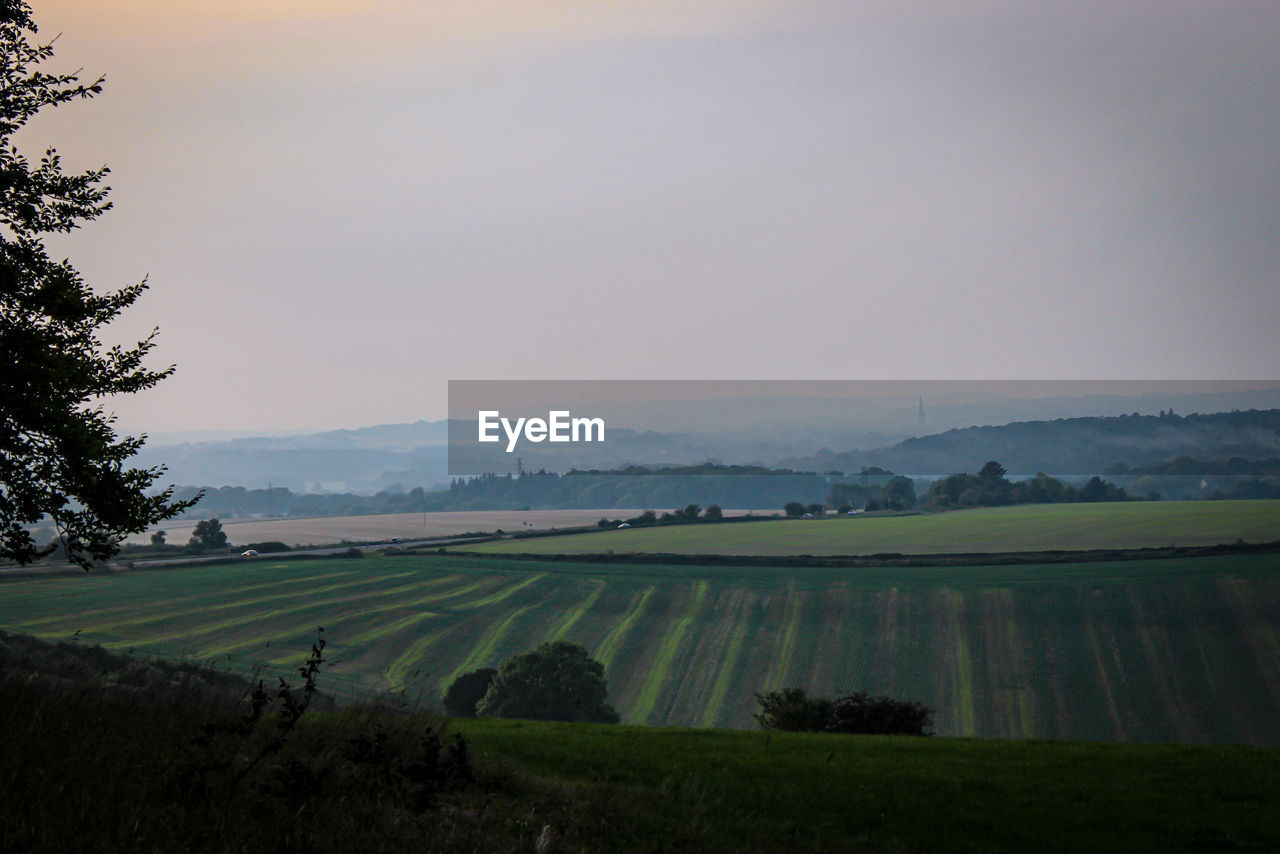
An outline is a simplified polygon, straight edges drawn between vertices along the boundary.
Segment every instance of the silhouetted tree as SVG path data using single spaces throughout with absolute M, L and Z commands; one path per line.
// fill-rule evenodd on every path
M 120 539 L 176 514 L 194 502 L 172 502 L 170 491 L 147 495 L 163 468 L 137 469 L 123 465 L 142 445 L 145 438 L 117 437 L 111 416 L 93 403 L 113 394 L 131 394 L 155 385 L 174 369 L 153 372 L 141 367 L 156 332 L 131 347 L 103 348 L 99 332 L 144 292 L 146 281 L 101 295 L 86 284 L 69 262 L 52 260 L 43 245 L 46 234 L 65 234 L 109 210 L 104 167 L 76 174 L 64 173 L 58 154 L 51 148 L 33 165 L 13 145 L 14 136 L 42 109 L 92 97 L 101 91 L 103 77 L 84 85 L 75 74 L 48 73 L 37 68 L 53 55 L 52 44 L 28 41 L 37 31 L 29 5 L 21 0 L 1 0 L 0 15 L 0 222 L 0 391 L 0 557 L 26 564 L 64 545 L 69 558 L 85 568 L 118 552 Z M 48 518 L 60 535 L 47 545 L 38 546 L 25 527 Z
M 228 537 L 217 517 L 197 522 L 189 542 L 191 546 L 207 550 L 212 549 L 225 549 L 228 545 Z

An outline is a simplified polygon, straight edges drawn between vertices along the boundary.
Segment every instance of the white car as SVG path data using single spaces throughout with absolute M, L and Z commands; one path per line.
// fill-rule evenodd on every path
M 626 522 L 622 522 L 617 526 L 619 529 L 626 528 L 631 528 L 630 524 Z
M 254 549 L 249 549 L 241 553 L 241 558 L 250 558 L 259 556 L 259 552 Z
M 405 541 L 400 537 L 393 537 L 389 539 L 391 544 L 401 544 Z

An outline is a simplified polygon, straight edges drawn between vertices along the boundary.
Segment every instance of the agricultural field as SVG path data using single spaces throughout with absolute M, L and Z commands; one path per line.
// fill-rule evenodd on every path
M 343 541 L 384 541 L 393 537 L 412 539 L 447 536 L 478 531 L 492 532 L 500 529 L 508 531 L 527 530 L 530 522 L 535 530 L 577 527 L 594 524 L 604 515 L 637 515 L 641 510 L 566 510 L 498 511 L 469 511 L 265 519 L 233 521 L 221 520 L 232 544 L 269 541 L 280 541 L 292 546 L 333 544 Z M 189 539 L 197 519 L 170 521 L 128 538 L 126 542 L 145 544 L 154 530 L 165 529 L 170 544 L 183 544 Z
M 13 577 L 0 581 L 0 629 L 164 657 L 185 656 L 249 672 L 260 661 L 271 674 L 297 665 L 323 625 L 329 661 L 321 687 L 346 696 L 385 690 L 432 702 L 453 677 L 558 637 L 580 642 L 606 666 L 611 700 L 627 724 L 750 728 L 754 692 L 794 685 L 825 693 L 857 689 L 922 701 L 936 709 L 940 734 L 983 737 L 1272 744 L 1280 742 L 1280 555 L 1262 554 L 1159 560 L 991 567 L 797 568 L 560 563 L 485 556 L 417 555 L 247 562 L 229 565 L 56 577 Z
M 558 791 L 609 793 L 627 808 L 614 811 L 608 827 L 624 826 L 626 837 L 653 841 L 634 850 L 852 852 L 857 851 L 1012 852 L 1275 850 L 1280 840 L 1280 751 L 1276 748 L 949 739 L 665 729 L 475 719 L 453 723 L 470 738 L 477 751 L 556 782 Z M 579 815 L 549 819 L 555 827 L 591 826 Z
M 1280 540 L 1280 501 L 1250 501 L 1147 502 L 1012 506 L 904 516 L 869 516 L 771 520 L 758 523 L 684 525 L 606 531 L 527 540 L 513 540 L 469 546 L 468 550 L 497 554 L 526 553 L 550 554 L 657 553 L 753 555 L 836 555 L 889 553 L 920 554 L 1109 549 L 1175 546 L 1203 546 L 1237 542 L 1271 542 Z

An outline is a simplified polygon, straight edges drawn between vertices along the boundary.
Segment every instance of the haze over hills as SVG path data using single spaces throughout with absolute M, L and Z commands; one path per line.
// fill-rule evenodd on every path
M 980 467 L 986 459 L 999 458 L 1012 471 L 1096 472 L 1117 462 L 1139 465 L 1185 455 L 1212 458 L 1274 456 L 1273 432 L 1232 431 L 1225 422 L 1212 422 L 1228 432 L 1193 434 L 1188 427 L 1136 433 L 1127 441 L 1112 435 L 1102 447 L 1087 448 L 1089 431 L 1103 428 L 1084 422 L 1036 429 L 1053 431 L 1055 448 L 1033 449 L 1040 440 L 1012 423 L 1164 412 L 1225 412 L 1232 409 L 1280 409 L 1280 387 L 1201 393 L 1065 396 L 1018 399 L 941 394 L 923 399 L 924 419 L 919 418 L 920 397 L 886 397 L 856 401 L 813 398 L 734 400 L 701 405 L 691 400 L 643 410 L 651 424 L 657 410 L 681 430 L 654 431 L 636 414 L 641 430 L 610 426 L 609 441 L 574 457 L 576 468 L 613 468 L 629 465 L 684 465 L 710 461 L 823 471 L 875 465 L 907 473 L 943 473 Z M 307 434 L 179 443 L 150 442 L 137 457 L 139 465 L 167 465 L 166 482 L 184 485 L 286 487 L 296 492 L 375 492 L 398 484 L 431 488 L 449 484 L 447 420 L 380 425 Z M 481 466 L 474 472 L 515 470 L 517 462 L 526 470 L 566 471 L 571 467 L 549 447 L 525 444 L 517 454 L 498 457 L 505 469 Z M 964 437 L 951 434 L 971 427 L 981 429 Z M 1080 439 L 1063 443 L 1066 432 Z M 1137 419 L 1129 427 L 1147 429 Z
M 1092 475 L 1119 464 L 1132 467 L 1149 466 L 1184 457 L 1215 461 L 1236 457 L 1253 460 L 1280 456 L 1280 408 L 1182 416 L 1175 414 L 1077 418 L 1021 422 L 997 426 L 974 426 L 906 440 L 889 448 L 839 453 L 829 451 L 785 461 L 790 467 L 824 471 L 835 469 L 855 471 L 862 466 L 876 466 L 915 475 L 978 471 L 987 460 L 999 460 L 1011 474 L 1049 473 L 1063 475 Z

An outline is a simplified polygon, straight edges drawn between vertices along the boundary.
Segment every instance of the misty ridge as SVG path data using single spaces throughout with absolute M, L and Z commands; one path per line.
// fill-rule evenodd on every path
M 1096 416 L 960 428 L 908 439 L 886 448 L 844 452 L 820 451 L 810 455 L 782 459 L 769 468 L 732 468 L 711 464 L 684 470 L 659 463 L 624 472 L 621 467 L 557 472 L 535 468 L 526 461 L 522 476 L 496 472 L 475 480 L 453 479 L 433 488 L 427 480 L 411 480 L 412 469 L 386 469 L 378 476 L 389 483 L 368 496 L 352 490 L 294 489 L 283 474 L 273 481 L 271 490 L 251 484 L 202 484 L 210 489 L 192 516 L 326 515 L 521 508 L 679 507 L 689 503 L 776 510 L 788 501 L 825 502 L 833 484 L 843 480 L 886 481 L 892 472 L 916 479 L 916 491 L 922 495 L 931 480 L 958 472 L 977 473 L 987 461 L 998 460 L 1015 479 L 1042 472 L 1073 482 L 1100 474 L 1135 497 L 1157 495 L 1166 499 L 1274 497 L 1280 486 L 1280 409 L 1180 415 L 1167 410 L 1155 415 Z M 371 461 L 444 460 L 439 445 L 402 453 L 348 447 L 335 449 L 250 447 L 230 450 L 204 446 L 200 452 L 215 466 L 221 454 L 242 454 L 241 461 L 263 460 L 258 476 L 290 464 L 311 465 L 331 455 L 329 472 L 349 476 Z M 638 438 L 669 448 L 671 437 L 644 433 Z M 361 436 L 379 442 L 379 428 L 365 428 Z M 182 486 L 178 497 L 194 496 L 197 485 Z M 405 434 L 404 425 L 392 425 L 390 432 Z M 423 433 L 435 428 L 425 423 L 415 429 Z
M 623 408 L 610 425 L 605 444 L 576 446 L 570 463 L 556 450 L 525 444 L 517 456 L 486 450 L 471 463 L 450 454 L 479 452 L 478 445 L 449 447 L 449 421 L 443 420 L 379 425 L 298 435 L 251 437 L 217 441 L 166 443 L 162 437 L 145 445 L 136 458 L 139 465 L 168 467 L 165 482 L 191 486 L 283 487 L 295 492 L 368 494 L 418 486 L 435 490 L 449 486 L 451 470 L 469 473 L 618 468 L 630 465 L 665 466 L 714 462 L 825 471 L 871 465 L 920 474 L 935 474 L 980 467 L 986 459 L 999 459 L 1014 472 L 1049 471 L 1060 463 L 1047 457 L 1048 469 L 991 455 L 973 463 L 961 455 L 954 464 L 920 449 L 914 458 L 890 451 L 906 440 L 978 425 L 1137 413 L 1153 416 L 1162 411 L 1197 412 L 1280 408 L 1280 388 L 1259 388 L 1195 393 L 1104 394 L 1016 399 L 954 394 L 924 397 L 924 422 L 919 419 L 920 398 L 911 394 L 873 399 L 804 398 L 691 401 Z M 1173 440 L 1154 456 L 1143 453 L 1074 464 L 1074 470 L 1096 473 L 1109 465 L 1167 461 L 1183 454 L 1205 456 L 1202 440 L 1181 447 Z M 1267 456 L 1268 438 L 1263 434 L 1243 456 Z M 474 436 L 474 423 L 462 429 L 463 435 Z M 677 429 L 657 429 L 662 424 L 673 424 Z M 1214 451 L 1209 457 L 1232 456 Z
M 979 470 L 986 460 L 998 459 L 1012 474 L 1027 475 L 1039 472 L 1062 475 L 1084 475 L 1156 466 L 1183 457 L 1211 460 L 1238 458 L 1253 460 L 1275 457 L 1280 451 L 1280 409 L 1179 416 L 1175 413 L 1074 418 L 953 429 L 940 434 L 908 439 L 890 448 L 844 453 L 826 452 L 782 461 L 782 465 L 818 471 L 851 470 L 870 465 L 918 475 Z

